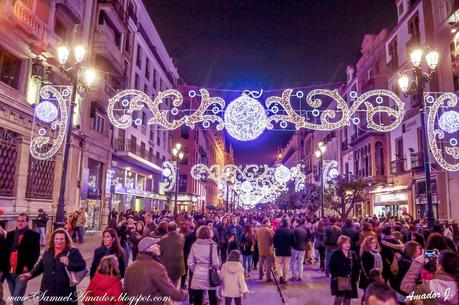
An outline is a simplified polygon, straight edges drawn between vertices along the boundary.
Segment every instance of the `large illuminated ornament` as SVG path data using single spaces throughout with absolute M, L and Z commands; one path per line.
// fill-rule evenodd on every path
M 177 177 L 176 178 L 177 167 L 177 163 L 174 161 L 165 161 L 164 163 L 163 161 L 162 172 L 162 177 L 161 186 L 165 192 L 167 192 L 172 191 L 175 185 Z
M 430 93 L 426 93 L 425 98 L 426 103 L 430 104 L 430 109 L 427 120 L 427 131 L 430 149 L 435 159 L 442 168 L 448 171 L 459 171 L 459 150 L 457 134 L 459 130 L 459 113 L 456 111 L 458 106 L 458 97 L 453 93 L 436 94 L 431 92 Z M 438 120 L 438 128 L 436 128 L 436 121 Z
M 281 163 L 276 169 L 274 174 L 275 176 L 276 181 L 282 184 L 284 184 L 291 180 L 291 173 L 289 169 L 283 165 Z
M 330 185 L 330 182 L 334 180 L 339 177 L 338 162 L 335 160 L 323 160 L 323 184 L 325 189 L 328 189 Z
M 241 141 L 250 141 L 255 139 L 263 133 L 267 124 L 267 118 L 265 110 L 261 103 L 250 97 L 245 92 L 241 96 L 231 102 L 227 107 L 224 114 L 224 120 L 225 126 L 229 134 L 234 138 Z
M 71 86 L 53 86 L 47 85 L 40 88 L 39 101 L 35 108 L 34 115 L 34 126 L 38 126 L 38 135 L 32 138 L 30 146 L 30 152 L 33 157 L 37 159 L 44 160 L 52 158 L 59 150 L 65 139 L 66 130 L 68 123 L 68 112 L 67 108 L 70 98 Z M 57 133 L 56 137 L 52 136 Z M 48 131 L 50 135 L 46 135 Z

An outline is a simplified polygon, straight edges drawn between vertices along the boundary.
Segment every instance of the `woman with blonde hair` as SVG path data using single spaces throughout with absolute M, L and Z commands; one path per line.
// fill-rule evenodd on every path
M 85 305 L 122 305 L 125 303 L 119 298 L 123 291 L 120 275 L 119 264 L 119 259 L 114 255 L 109 255 L 102 258 L 97 268 L 97 272 L 90 282 L 83 300 Z
M 361 270 L 360 277 L 359 288 L 365 290 L 371 281 L 370 272 L 373 269 L 377 269 L 382 270 L 383 266 L 383 262 L 381 257 L 379 244 L 377 238 L 373 236 L 367 236 L 363 241 L 360 248 Z
M 72 246 L 72 241 L 67 231 L 63 228 L 59 228 L 54 231 L 51 236 L 48 247 L 40 259 L 31 271 L 20 276 L 22 280 L 29 280 L 43 274 L 40 289 L 41 293 L 46 291 L 46 298 L 40 299 L 39 305 L 64 304 L 73 304 L 77 305 L 76 286 L 71 287 L 67 271 L 77 272 L 82 271 L 86 268 L 86 263 L 78 249 Z M 69 295 L 75 296 L 70 300 L 65 302 L 54 301 Z

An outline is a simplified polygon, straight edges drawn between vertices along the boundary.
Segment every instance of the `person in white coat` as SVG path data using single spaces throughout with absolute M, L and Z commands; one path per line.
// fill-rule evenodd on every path
M 227 262 L 223 264 L 220 276 L 222 279 L 222 283 L 221 294 L 225 299 L 225 305 L 231 305 L 233 298 L 235 305 L 241 305 L 241 297 L 245 297 L 248 292 L 248 288 L 245 280 L 244 273 L 244 269 L 240 261 L 240 252 L 237 250 L 232 250 L 229 255 Z

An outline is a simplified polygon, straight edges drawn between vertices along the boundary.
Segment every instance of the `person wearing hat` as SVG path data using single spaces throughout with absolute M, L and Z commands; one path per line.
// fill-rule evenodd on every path
M 222 279 L 222 285 L 221 294 L 225 299 L 225 305 L 231 305 L 233 298 L 235 305 L 241 305 L 241 297 L 244 296 L 245 297 L 248 292 L 248 288 L 244 276 L 244 268 L 240 261 L 241 255 L 238 250 L 232 250 L 229 255 L 228 260 L 222 266 L 221 274 L 220 275 Z
M 169 297 L 174 301 L 183 301 L 188 297 L 188 293 L 184 290 L 180 290 L 175 287 L 167 274 L 167 269 L 160 263 L 160 247 L 158 243 L 159 239 L 149 237 L 145 237 L 139 242 L 138 247 L 139 252 L 137 258 L 127 269 L 125 273 L 124 287 L 124 291 L 127 297 L 136 298 L 143 298 L 136 304 L 141 305 L 162 305 L 166 303 L 162 301 L 150 301 L 157 297 Z M 147 300 L 148 296 L 151 300 Z

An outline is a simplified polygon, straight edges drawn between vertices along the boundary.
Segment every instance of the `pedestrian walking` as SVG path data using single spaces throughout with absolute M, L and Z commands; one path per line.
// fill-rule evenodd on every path
M 177 286 L 179 279 L 186 274 L 185 268 L 184 255 L 184 247 L 185 239 L 182 234 L 177 231 L 177 226 L 175 222 L 170 222 L 168 225 L 168 233 L 163 237 L 162 237 L 158 243 L 160 247 L 161 251 L 160 259 L 162 263 L 165 267 L 168 275 L 172 282 Z
M 240 242 L 243 235 L 243 231 L 242 226 L 238 224 L 238 220 L 236 216 L 234 214 L 231 218 L 231 222 L 228 226 L 227 234 L 228 238 L 228 251 L 234 250 L 238 250 L 240 247 Z
M 293 242 L 293 234 L 289 227 L 289 220 L 287 217 L 283 217 L 281 221 L 281 225 L 275 232 L 273 238 L 273 244 L 275 251 L 275 259 L 276 269 L 279 275 L 281 284 L 286 284 L 289 271 L 289 267 L 290 263 L 292 246 Z
M 329 271 L 330 257 L 333 252 L 334 251 L 338 248 L 337 243 L 338 239 L 341 235 L 341 229 L 336 225 L 336 221 L 334 217 L 329 218 L 329 225 L 325 230 L 325 236 L 324 240 L 325 248 L 325 276 L 328 277 L 330 273 Z
M 382 259 L 379 248 L 378 240 L 372 236 L 367 236 L 361 245 L 360 250 L 360 254 L 361 270 L 360 277 L 359 288 L 365 290 L 370 283 L 371 279 L 370 274 L 370 270 L 375 269 L 382 270 L 383 266 Z
M 217 270 L 220 268 L 220 263 L 217 252 L 218 251 L 216 243 L 211 238 L 211 232 L 208 226 L 202 225 L 204 226 L 199 227 L 196 233 L 197 241 L 192 245 L 188 261 L 188 265 L 191 272 L 193 272 L 190 288 L 193 288 L 194 300 L 194 305 L 203 305 L 203 300 L 204 292 L 207 291 L 209 298 L 209 305 L 217 305 L 216 287 L 211 287 L 209 276 L 209 270 L 211 266 Z
M 4 227 L 4 223 L 0 221 L 0 305 L 6 305 L 6 304 L 4 300 L 4 294 L 3 285 L 6 275 L 8 272 L 8 250 L 6 238 L 7 236 L 7 232 Z
M 265 218 L 263 221 L 262 228 L 259 229 L 257 233 L 258 247 L 259 255 L 260 259 L 259 264 L 259 279 L 262 280 L 264 276 L 266 270 L 266 278 L 268 282 L 271 282 L 272 280 L 271 270 L 273 266 L 274 260 L 273 241 L 274 233 L 271 227 L 271 223 L 269 218 Z
M 120 297 L 123 291 L 121 280 L 121 276 L 119 268 L 119 259 L 114 255 L 108 255 L 101 259 L 94 277 L 91 280 L 83 298 L 84 305 L 124 305 L 125 303 Z
M 111 255 L 115 255 L 117 257 L 118 267 L 117 269 L 120 276 L 122 279 L 124 277 L 125 269 L 124 252 L 120 244 L 118 236 L 116 232 L 113 228 L 108 228 L 103 231 L 102 236 L 102 242 L 100 247 L 96 248 L 94 252 L 93 259 L 90 270 L 90 278 L 92 279 L 95 275 L 98 267 L 103 257 Z
M 38 214 L 35 222 L 37 231 L 40 235 L 40 244 L 41 246 L 45 246 L 46 242 L 46 228 L 48 220 L 48 216 L 46 212 L 41 208 L 39 209 L 38 210 Z
M 314 247 L 317 251 L 319 255 L 319 261 L 320 259 L 319 267 L 320 271 L 325 271 L 325 241 L 324 243 L 325 237 L 325 225 L 321 220 L 318 224 L 316 229 L 314 233 Z
M 71 286 L 67 270 L 75 272 L 83 271 L 86 267 L 86 263 L 78 249 L 73 247 L 71 239 L 68 233 L 65 229 L 56 229 L 51 236 L 48 248 L 45 251 L 41 258 L 31 271 L 21 275 L 20 279 L 26 281 L 43 274 L 40 287 L 40 292 L 46 292 L 47 298 L 41 298 L 38 305 L 53 305 L 72 304 L 77 305 L 77 295 L 76 286 Z M 69 295 L 73 296 L 68 301 L 57 301 L 55 300 Z
M 86 214 L 84 209 L 82 208 L 81 207 L 77 213 L 76 225 L 76 229 L 78 236 L 78 242 L 82 244 L 84 241 L 84 230 L 86 222 Z
M 296 280 L 301 281 L 303 276 L 303 263 L 305 256 L 305 251 L 309 240 L 307 235 L 308 235 L 306 231 L 303 226 L 304 224 L 304 220 L 295 219 L 293 223 L 293 234 L 292 253 L 290 263 L 290 268 L 292 273 L 292 277 L 290 280 L 294 281 Z
M 29 219 L 27 214 L 21 213 L 17 216 L 16 223 L 16 229 L 7 233 L 6 242 L 7 254 L 7 262 L 5 278 L 8 284 L 11 296 L 14 297 L 13 305 L 21 305 L 24 303 L 21 299 L 25 294 L 27 283 L 18 277 L 23 273 L 29 272 L 34 266 L 40 255 L 40 234 L 29 229 L 28 223 Z
M 244 276 L 244 269 L 240 262 L 240 252 L 237 250 L 232 250 L 229 255 L 228 261 L 223 264 L 221 272 L 222 284 L 221 294 L 224 298 L 225 301 L 225 305 L 231 305 L 233 300 L 235 305 L 241 305 L 241 298 L 244 297 L 245 298 L 248 292 L 248 288 Z
M 251 225 L 247 224 L 246 224 L 245 228 L 244 233 L 241 239 L 241 252 L 243 257 L 243 261 L 244 273 L 246 276 L 250 277 L 250 273 L 252 269 L 253 257 L 253 256 L 255 252 L 255 236 L 252 230 L 252 229 Z
M 135 231 L 132 232 L 130 238 L 131 244 L 132 258 L 133 262 L 136 259 L 138 251 L 138 244 L 144 235 L 144 223 L 141 221 L 137 221 L 135 224 Z

